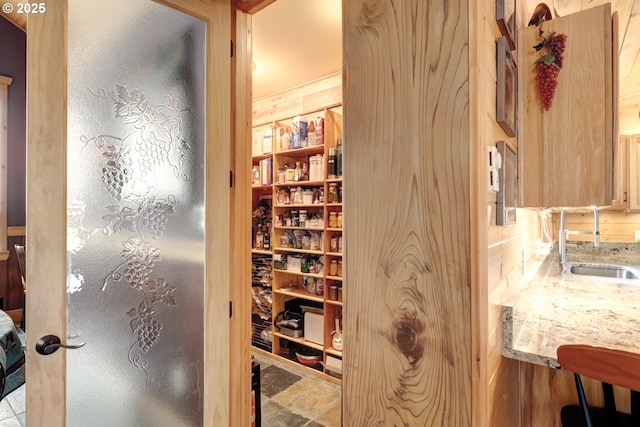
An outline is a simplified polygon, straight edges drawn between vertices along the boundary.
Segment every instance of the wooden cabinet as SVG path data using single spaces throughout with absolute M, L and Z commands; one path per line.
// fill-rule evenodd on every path
M 341 361 L 342 351 L 331 347 L 336 318 L 341 323 L 342 315 L 342 186 L 341 161 L 342 113 L 341 105 L 331 105 L 320 110 L 301 112 L 300 116 L 283 118 L 255 125 L 253 129 L 253 163 L 252 196 L 254 213 L 253 254 L 254 267 L 263 269 L 263 276 L 269 276 L 268 280 L 254 279 L 253 286 L 270 287 L 272 292 L 270 347 L 265 346 L 264 317 L 254 320 L 254 346 L 271 352 L 275 355 L 297 362 L 296 353 L 317 354 L 322 362 L 311 368 L 328 374 L 327 358 L 335 358 L 330 362 Z M 275 325 L 279 313 L 295 310 L 305 305 L 309 314 L 307 328 L 313 318 L 315 336 L 304 336 L 304 328 L 299 336 Z M 307 138 L 303 142 L 296 130 L 307 128 Z M 271 268 L 270 274 L 264 274 L 264 268 Z
M 607 206 L 612 203 L 614 182 L 613 155 L 617 118 L 614 104 L 617 82 L 617 48 L 612 37 L 618 32 L 612 30 L 611 5 L 607 4 L 544 22 L 541 28 L 547 36 L 551 32 L 567 34 L 563 68 L 559 71 L 558 84 L 551 109 L 546 112 L 540 104 L 535 78 L 535 63 L 542 54 L 532 47 L 541 41 L 538 35 L 540 28 L 534 26 L 522 28 L 518 36 L 519 118 L 518 135 L 521 205 L 526 207 Z
M 627 165 L 628 166 L 627 181 L 627 210 L 631 212 L 640 212 L 640 136 L 638 135 L 627 137 L 628 162 Z

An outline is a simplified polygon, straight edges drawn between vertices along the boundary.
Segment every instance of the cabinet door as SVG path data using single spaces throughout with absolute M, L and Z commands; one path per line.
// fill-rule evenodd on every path
M 629 212 L 640 212 L 640 136 L 629 137 L 628 157 L 629 155 L 628 172 L 628 191 L 627 204 Z
M 522 29 L 519 36 L 519 81 L 521 108 L 518 142 L 521 158 L 522 205 L 530 207 L 558 206 L 606 206 L 611 204 L 613 189 L 613 83 L 613 51 L 611 5 L 607 4 L 546 22 L 541 26 L 546 37 L 552 32 L 567 34 L 563 68 L 559 71 L 558 84 L 551 108 L 548 112 L 541 107 L 535 77 L 535 62 L 543 55 L 532 47 L 541 41 L 538 35 L 540 27 L 533 26 Z

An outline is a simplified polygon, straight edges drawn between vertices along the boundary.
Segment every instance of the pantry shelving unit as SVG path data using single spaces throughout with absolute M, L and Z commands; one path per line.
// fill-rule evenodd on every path
M 252 201 L 254 210 L 261 204 L 271 205 L 271 212 L 262 220 L 268 222 L 269 244 L 266 248 L 263 241 L 256 242 L 256 229 L 254 220 L 252 256 L 271 256 L 272 317 L 271 346 L 269 350 L 253 341 L 254 347 L 269 352 L 273 356 L 297 363 L 295 351 L 320 354 L 324 363 L 308 368 L 325 374 L 334 381 L 340 381 L 327 366 L 327 357 L 342 361 L 342 351 L 332 348 L 332 341 L 336 318 L 342 320 L 342 223 L 342 177 L 338 176 L 329 178 L 327 174 L 330 150 L 337 148 L 337 140 L 342 137 L 342 108 L 338 103 L 319 109 L 300 112 L 299 117 L 308 119 L 309 123 L 323 121 L 322 137 L 314 135 L 299 144 L 301 148 L 291 148 L 291 142 L 298 146 L 298 141 L 284 136 L 288 129 L 295 129 L 294 116 L 253 124 L 253 154 Z M 295 337 L 288 335 L 272 323 L 278 314 L 297 306 L 313 307 L 316 311 L 314 322 L 322 328 L 322 339 L 308 340 L 303 336 Z M 295 168 L 297 162 L 307 165 L 305 180 L 295 181 L 296 173 L 285 172 L 286 168 Z M 329 191 L 334 192 L 337 200 L 328 201 Z M 301 190 L 304 197 L 295 195 Z M 336 222 L 339 213 L 340 223 Z

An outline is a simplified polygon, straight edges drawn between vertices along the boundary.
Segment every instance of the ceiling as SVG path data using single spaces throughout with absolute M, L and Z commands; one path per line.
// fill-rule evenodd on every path
M 341 21 L 341 0 L 278 0 L 253 15 L 253 60 L 255 64 L 253 95 L 256 99 L 333 73 L 341 69 L 342 46 Z M 640 0 L 611 0 L 613 10 L 618 12 L 619 22 L 620 58 L 619 62 L 620 78 L 619 90 L 621 107 L 630 106 L 640 107 Z M 563 16 L 605 3 L 605 0 L 546 0 L 555 16 Z M 14 9 L 13 13 L 0 12 L 26 32 L 26 15 L 18 15 Z M 526 16 L 531 14 L 539 0 L 518 0 L 518 5 L 526 5 Z M 20 0 L 4 0 L 5 3 L 17 4 Z
M 285 90 L 320 78 L 338 72 L 342 69 L 342 29 L 341 0 L 278 0 L 253 15 L 252 23 L 253 61 L 254 65 L 253 78 L 253 97 L 258 98 Z

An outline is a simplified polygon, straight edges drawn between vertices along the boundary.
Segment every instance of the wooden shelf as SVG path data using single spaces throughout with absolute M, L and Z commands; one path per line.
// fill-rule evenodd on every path
M 342 351 L 334 349 L 333 347 L 330 347 L 325 350 L 326 354 L 327 353 L 335 356 L 342 357 Z
M 259 161 L 265 159 L 272 157 L 273 153 L 266 153 L 264 154 L 252 156 L 252 160 L 254 163 Z
M 341 232 L 344 230 L 341 228 L 326 228 L 326 231 L 330 231 Z
M 325 206 L 322 204 L 298 204 L 278 205 L 277 204 L 272 207 L 277 208 L 322 208 Z
M 302 298 L 313 301 L 320 302 L 324 302 L 323 296 L 319 296 L 310 294 L 304 289 L 273 289 L 273 293 L 289 296 L 297 298 Z
M 275 246 L 274 251 L 282 251 L 296 253 L 310 254 L 317 255 L 324 255 L 324 252 L 320 250 L 299 249 L 292 248 L 276 247 Z
M 252 185 L 252 190 L 256 190 L 258 191 L 262 190 L 266 192 L 272 190 L 272 185 L 269 185 L 256 184 Z
M 324 145 L 315 145 L 302 148 L 286 150 L 276 152 L 275 155 L 285 156 L 283 155 L 292 156 L 302 154 L 309 154 L 324 153 Z
M 308 172 L 314 171 L 314 180 L 284 182 L 281 176 L 278 182 L 274 179 L 272 185 L 253 185 L 251 192 L 254 205 L 261 198 L 273 196 L 270 225 L 272 249 L 268 252 L 259 247 L 251 252 L 255 254 L 270 255 L 274 258 L 289 254 L 289 258 L 306 254 L 309 258 L 320 257 L 327 257 L 340 260 L 343 254 L 337 246 L 330 247 L 328 238 L 323 238 L 323 250 L 313 249 L 302 249 L 301 244 L 295 247 L 279 247 L 283 235 L 299 230 L 306 234 L 329 233 L 330 237 L 338 237 L 343 229 L 328 229 L 327 212 L 338 212 L 342 210 L 342 203 L 321 203 L 279 204 L 277 194 L 294 190 L 299 187 L 313 191 L 325 188 L 325 201 L 327 196 L 327 185 L 342 186 L 343 177 L 327 179 L 327 160 L 329 148 L 335 146 L 337 138 L 342 137 L 342 117 L 338 113 L 341 104 L 335 101 L 341 98 L 337 89 L 333 98 L 316 101 L 311 108 L 300 114 L 291 108 L 286 109 L 286 114 L 279 109 L 273 109 L 269 102 L 260 105 L 254 113 L 254 145 L 259 141 L 257 133 L 271 127 L 273 131 L 273 146 L 275 152 L 252 157 L 254 166 L 264 159 L 271 161 L 275 179 L 276 171 L 286 164 L 290 166 L 297 162 L 308 162 Z M 322 308 L 329 307 L 329 313 L 325 312 L 323 319 L 317 319 L 328 325 L 333 323 L 335 317 L 343 303 L 337 301 L 325 301 L 328 285 L 339 285 L 343 283 L 340 277 L 324 276 L 328 271 L 325 267 L 322 273 L 305 273 L 271 267 L 267 270 L 272 280 L 272 310 L 274 315 L 287 309 L 291 300 L 299 299 L 302 304 Z M 308 116 L 309 121 L 317 116 L 324 117 L 324 144 L 295 149 L 282 150 L 278 136 L 282 126 L 289 126 L 295 116 Z M 323 335 L 324 341 L 319 344 L 307 341 L 304 337 L 294 338 L 274 331 L 271 351 L 266 353 L 273 357 L 299 367 L 306 372 L 316 373 L 340 385 L 341 380 L 327 374 L 322 367 L 309 368 L 288 357 L 282 352 L 286 343 L 296 343 L 341 358 L 343 353 L 331 348 L 331 337 L 327 334 Z M 282 216 L 296 209 L 308 210 L 308 218 L 319 215 L 326 221 L 300 223 L 296 226 L 286 226 Z M 311 284 L 314 280 L 324 283 L 325 290 L 322 295 L 312 294 L 302 287 L 301 281 Z M 324 155 L 324 160 L 321 165 L 311 165 L 310 159 L 316 155 Z M 312 199 L 295 199 L 301 203 Z M 315 166 L 320 166 L 321 170 L 316 171 Z M 287 286 L 299 286 L 293 288 Z
M 307 276 L 317 278 L 325 278 L 324 274 L 310 273 L 305 273 L 294 271 L 276 269 L 275 268 L 271 270 L 274 272 L 283 273 L 302 276 Z
M 278 229 L 297 230 L 316 231 L 323 231 L 326 230 L 322 227 L 303 227 L 283 226 L 275 226 L 274 228 Z
M 272 251 L 268 250 L 256 249 L 255 248 L 251 250 L 252 254 L 273 255 Z
M 299 344 L 304 345 L 309 347 L 320 351 L 324 351 L 324 347 L 323 346 L 307 340 L 303 338 L 305 337 L 294 338 L 284 334 L 277 332 L 274 331 L 272 336 L 282 338 Z
M 324 186 L 324 181 L 290 181 L 292 182 L 278 183 L 273 185 L 276 187 L 294 187 L 301 186 L 299 187 L 312 186 Z

